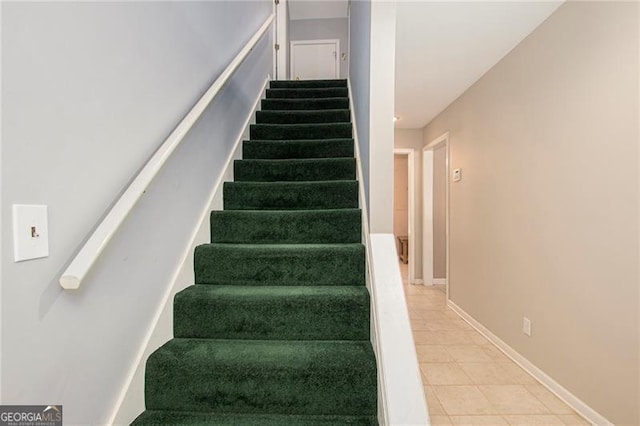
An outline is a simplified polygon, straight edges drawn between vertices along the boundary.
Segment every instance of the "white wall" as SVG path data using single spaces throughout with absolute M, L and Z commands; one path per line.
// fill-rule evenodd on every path
M 349 73 L 348 68 L 348 39 L 348 18 L 328 18 L 326 19 L 301 19 L 289 21 L 289 31 L 290 41 L 311 40 L 338 39 L 340 44 L 340 52 L 337 53 L 340 63 L 340 78 L 347 78 Z M 346 58 L 342 61 L 342 54 L 346 55 Z M 290 56 L 287 57 L 289 62 Z
M 370 162 L 369 176 L 370 188 L 376 189 L 369 192 L 370 208 L 369 207 L 370 229 L 371 233 L 393 233 L 393 211 L 390 201 L 393 195 L 393 166 L 394 126 L 395 50 L 396 2 L 372 1 L 371 6 L 371 27 L 370 40 L 371 46 L 376 46 L 370 50 L 370 119 L 369 146 Z
M 49 205 L 50 257 L 38 260 L 13 264 L 10 238 L 2 238 L 2 384 L 3 404 L 61 403 L 65 409 L 65 421 L 71 424 L 93 424 L 106 422 L 153 316 L 187 246 L 201 212 L 266 75 L 272 70 L 272 41 L 270 35 L 263 39 L 179 148 L 118 233 L 79 291 L 62 291 L 56 280 L 75 252 L 121 190 L 271 12 L 272 2 L 200 2 L 177 3 L 139 2 L 131 3 L 2 3 L 2 235 L 10 235 L 10 208 L 13 203 L 40 203 Z
M 638 238 L 640 213 L 638 209 L 639 94 L 639 6 L 637 2 L 566 2 L 527 38 L 425 128 L 425 143 L 450 130 L 451 168 L 462 168 L 462 181 L 451 184 L 450 263 L 449 291 L 452 301 L 567 390 L 614 424 L 639 424 L 639 313 Z M 528 337 L 521 332 L 524 315 L 532 320 L 532 337 Z

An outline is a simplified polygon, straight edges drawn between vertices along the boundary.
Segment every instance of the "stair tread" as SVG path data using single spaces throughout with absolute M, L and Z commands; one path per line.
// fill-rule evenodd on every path
M 329 341 L 229 340 L 173 338 L 149 357 L 146 368 L 147 386 L 147 408 L 171 410 L 233 412 L 280 414 L 324 414 L 373 415 L 376 411 L 376 362 L 370 341 Z
M 244 340 L 206 339 L 174 338 L 163 345 L 154 356 L 152 353 L 150 360 L 168 353 L 167 362 L 172 363 L 188 362 L 195 366 L 210 368 L 220 367 L 243 371 L 253 375 L 260 375 L 269 369 L 291 373 L 306 373 L 309 369 L 324 370 L 335 368 L 341 369 L 346 368 L 367 369 L 376 364 L 370 341 L 350 341 L 328 340 L 324 341 Z M 349 360 L 359 360 L 363 354 L 368 363 L 349 365 Z M 328 353 L 340 354 L 338 357 L 326 357 Z M 251 371 L 247 371 L 247 365 L 251 365 Z
M 273 216 L 285 215 L 288 216 L 309 216 L 314 217 L 322 215 L 347 215 L 360 214 L 361 210 L 357 208 L 342 208 L 338 209 L 320 209 L 298 210 L 215 210 L 210 213 L 213 215 L 240 215 L 248 217 Z
M 368 341 L 370 328 L 369 319 L 369 294 L 365 286 L 298 286 L 261 286 L 193 285 L 176 294 L 174 302 L 174 337 L 268 340 L 359 340 Z
M 323 138 L 321 139 L 280 139 L 276 140 L 270 139 L 251 139 L 242 141 L 245 143 L 249 142 L 253 143 L 278 144 L 286 144 L 295 143 L 314 144 L 331 143 L 342 142 L 354 142 L 354 138 Z
M 334 180 L 332 181 L 286 181 L 264 182 L 225 182 L 223 186 L 223 202 L 225 210 L 255 210 L 264 209 L 283 210 L 288 209 L 297 210 L 341 208 L 358 208 L 358 185 L 356 180 Z
M 341 123 L 315 123 L 293 124 L 274 124 L 270 123 L 254 124 L 250 125 L 250 135 L 251 139 L 265 139 L 269 140 L 294 139 L 315 139 L 338 138 L 352 138 L 352 125 L 348 121 Z
M 352 127 L 351 123 L 345 122 L 339 122 L 335 123 L 287 123 L 283 124 L 277 123 L 262 123 L 252 124 L 251 127 L 276 128 L 337 128 L 335 127 L 342 128 Z
M 256 112 L 256 123 L 261 124 L 265 123 L 280 124 L 311 123 L 325 123 L 329 122 L 340 123 L 346 123 L 350 122 L 350 110 L 345 108 L 341 109 L 335 109 L 309 109 L 292 111 L 288 110 L 264 110 Z
M 263 244 L 241 243 L 205 243 L 198 246 L 199 247 L 209 247 L 233 249 L 242 249 L 263 252 L 267 252 L 277 250 L 293 252 L 308 250 L 328 251 L 339 250 L 360 250 L 364 246 L 360 243 L 312 243 L 290 244 Z
M 322 109 L 312 109 L 296 110 L 292 111 L 288 109 L 272 109 L 265 111 L 257 111 L 260 112 L 267 112 L 270 114 L 279 114 L 302 115 L 312 115 L 317 113 L 320 114 L 326 114 L 334 112 L 345 112 L 347 113 L 351 111 L 349 108 L 326 108 Z
M 270 82 L 270 88 L 285 88 L 308 87 L 347 87 L 347 79 L 320 79 L 318 80 L 279 80 Z
M 295 159 L 286 158 L 282 159 L 246 159 L 234 160 L 237 162 L 241 162 L 247 164 L 255 163 L 256 164 L 283 165 L 294 165 L 317 164 L 330 164 L 341 163 L 348 164 L 356 162 L 354 158 L 303 158 Z
M 245 159 L 234 161 L 234 176 L 236 182 L 245 181 L 261 181 L 265 182 L 280 181 L 355 180 L 356 176 L 356 163 L 354 158 L 322 158 L 318 159 Z
M 229 210 L 211 211 L 210 219 L 211 242 L 226 243 L 275 244 L 332 243 L 354 243 L 361 242 L 361 209 L 319 209 L 317 210 Z
M 352 184 L 357 184 L 357 180 L 348 179 L 343 180 L 332 180 L 302 181 L 280 182 L 246 182 L 228 181 L 224 183 L 226 184 L 244 186 L 280 186 L 287 186 L 291 187 L 296 186 L 316 186 L 318 187 L 327 185 L 331 186 L 345 184 L 351 185 Z
M 368 290 L 360 286 L 302 286 L 298 287 L 286 286 L 245 286 L 205 285 L 195 284 L 184 289 L 179 294 L 191 294 L 201 296 L 216 298 L 239 298 L 248 300 L 261 299 L 299 298 L 305 296 L 321 301 L 323 297 L 328 296 L 361 297 L 368 294 Z
M 156 411 L 146 410 L 132 424 L 132 426 L 177 424 L 195 426 L 215 425 L 220 426 L 253 426 L 257 425 L 268 426 L 280 426 L 284 424 L 292 426 L 307 426 L 344 425 L 363 426 L 378 425 L 375 416 L 302 415 L 264 414 L 229 414 L 206 412 L 157 411 Z
M 244 244 L 210 243 L 196 247 L 194 258 L 196 284 L 255 285 L 364 285 L 364 245 L 357 243 L 335 244 Z
M 283 159 L 326 158 L 353 158 L 354 152 L 354 141 L 350 138 L 341 138 L 337 139 L 319 139 L 311 140 L 307 139 L 291 140 L 245 140 L 242 147 L 244 159 Z
M 266 90 L 266 99 L 279 98 L 279 99 L 298 98 L 314 98 L 319 97 L 323 98 L 330 97 L 344 97 L 348 96 L 348 89 L 345 87 L 323 87 L 303 88 L 298 87 L 294 88 L 270 88 Z
M 261 102 L 262 110 L 280 110 L 284 109 L 293 110 L 324 109 L 349 108 L 349 101 L 348 97 L 328 97 L 324 98 L 273 98 L 263 99 Z

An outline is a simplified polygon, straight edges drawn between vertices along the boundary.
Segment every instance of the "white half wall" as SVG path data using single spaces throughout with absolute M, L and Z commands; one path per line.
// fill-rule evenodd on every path
M 399 266 L 395 252 L 395 239 L 393 234 L 377 234 L 371 233 L 368 247 L 371 276 L 372 308 L 374 312 L 377 335 L 374 342 L 377 350 L 380 380 L 383 384 L 382 395 L 385 401 L 385 418 L 380 420 L 383 424 L 394 425 L 430 425 L 430 419 L 427 405 L 406 303 Z
M 393 233 L 393 210 L 391 201 L 393 197 L 393 176 L 394 118 L 395 54 L 396 5 L 392 2 L 372 1 L 371 6 L 371 23 L 370 42 L 375 48 L 370 50 L 370 91 L 369 172 L 369 187 L 376 189 L 369 192 L 370 207 L 369 211 L 370 219 L 370 229 L 372 233 Z

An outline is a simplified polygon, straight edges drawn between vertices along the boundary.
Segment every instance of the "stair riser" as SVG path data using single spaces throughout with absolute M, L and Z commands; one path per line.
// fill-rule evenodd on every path
M 317 243 L 361 243 L 361 211 L 357 209 L 339 209 L 337 210 L 270 212 L 272 211 L 211 211 L 210 221 L 211 243 L 260 244 L 294 244 Z
M 316 288 L 288 287 L 286 292 L 274 287 L 256 287 L 251 293 L 244 290 L 237 292 L 229 291 L 227 287 L 206 285 L 186 289 L 176 295 L 174 302 L 174 337 L 181 338 L 244 339 L 257 340 L 369 340 L 369 296 L 365 287 L 325 287 L 316 292 Z
M 276 341 L 273 350 L 266 351 L 259 349 L 265 345 L 264 341 L 245 341 L 240 345 L 230 347 L 225 343 L 201 344 L 202 339 L 189 340 L 186 346 L 176 351 L 174 342 L 170 342 L 151 355 L 146 365 L 146 407 L 151 410 L 260 414 L 349 415 L 373 415 L 377 409 L 377 393 L 376 364 L 369 342 L 348 342 L 349 350 L 334 349 L 345 345 L 340 342 L 308 342 L 314 349 L 300 352 L 299 347 L 307 342 L 299 342 L 286 346 Z
M 348 92 L 347 88 L 289 88 L 287 89 L 266 89 L 266 99 L 304 99 L 319 98 L 342 97 L 348 97 Z
M 364 285 L 364 248 L 360 245 L 317 246 L 303 249 L 299 246 L 274 246 L 270 245 L 258 246 L 240 246 L 209 244 L 197 246 L 194 257 L 195 283 L 203 284 L 265 286 L 291 286 L 306 285 L 319 286 L 342 285 Z
M 284 125 L 254 124 L 250 126 L 250 135 L 251 139 L 275 140 L 298 139 L 320 139 L 343 138 L 352 138 L 352 127 L 350 123 L 338 124 L 310 124 L 294 125 L 296 124 Z
M 259 183 L 245 182 L 225 182 L 223 188 L 224 210 L 293 210 L 358 208 L 358 187 L 356 181 L 335 181 L 329 182 L 299 183 L 295 182 L 288 183 L 270 182 Z
M 265 99 L 261 101 L 261 110 L 310 110 L 333 109 L 345 109 L 349 108 L 349 101 L 347 97 L 330 98 L 324 99 L 320 98 L 316 99 Z
M 307 158 L 346 158 L 354 156 L 354 143 L 352 139 L 336 139 L 332 140 L 325 140 L 275 141 L 256 140 L 248 141 L 243 141 L 243 159 L 284 159 Z
M 350 159 L 341 159 L 329 160 L 323 159 L 312 161 L 307 160 L 293 161 L 284 160 L 276 161 L 236 160 L 234 163 L 234 177 L 236 182 L 264 182 L 287 181 L 319 181 L 342 180 L 356 180 L 356 166 L 355 159 Z
M 294 80 L 289 80 L 271 81 L 269 88 L 309 88 L 338 87 L 347 88 L 347 80 L 343 79 L 341 80 L 314 80 L 310 81 Z
M 349 110 L 322 110 L 318 111 L 256 111 L 256 123 L 261 124 L 292 124 L 307 123 L 350 122 L 350 115 Z

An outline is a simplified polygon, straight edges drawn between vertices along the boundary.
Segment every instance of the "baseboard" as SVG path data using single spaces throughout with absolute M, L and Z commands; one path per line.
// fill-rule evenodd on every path
M 432 283 L 434 285 L 446 285 L 447 283 L 447 279 L 445 278 L 433 278 Z
M 412 283 L 412 284 L 417 285 L 423 285 L 424 283 L 425 282 L 421 279 L 414 279 Z
M 612 423 L 581 400 L 512 348 L 453 302 L 449 299 L 447 305 L 464 320 L 495 345 L 507 356 L 536 379 L 551 392 L 574 410 L 586 420 L 594 425 L 603 426 L 612 426 Z
M 224 181 L 233 179 L 233 161 L 241 156 L 242 140 L 249 137 L 249 128 L 255 118 L 255 112 L 259 109 L 260 101 L 263 99 L 270 76 L 268 76 L 265 81 L 246 120 L 242 129 L 211 192 L 206 206 L 203 210 L 191 236 L 191 244 L 185 252 L 168 288 L 165 293 L 141 347 L 139 354 L 134 360 L 133 367 L 114 406 L 112 414 L 108 424 L 130 424 L 144 409 L 144 375 L 146 360 L 149 355 L 173 336 L 172 313 L 173 295 L 193 282 L 193 253 L 196 246 L 207 241 L 209 234 L 209 215 L 211 210 L 222 208 L 222 190 Z

